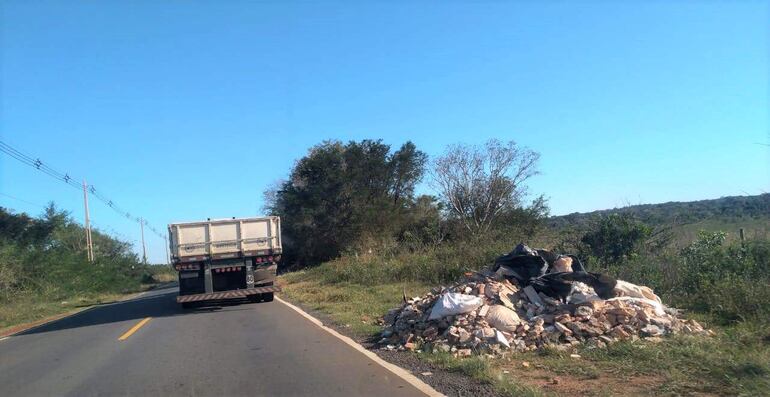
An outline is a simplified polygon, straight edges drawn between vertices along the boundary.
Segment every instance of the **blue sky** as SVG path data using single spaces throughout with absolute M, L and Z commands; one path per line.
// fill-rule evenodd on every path
M 634 204 L 692 200 L 770 191 L 770 148 L 756 143 L 770 143 L 768 120 L 770 8 L 766 2 L 595 2 L 587 3 L 337 2 L 58 2 L 4 0 L 0 6 L 0 139 L 77 178 L 84 177 L 117 204 L 163 231 L 168 222 L 258 214 L 264 188 L 284 176 L 309 147 L 326 139 L 353 140 L 380 138 L 396 147 L 409 139 L 433 157 L 451 143 L 479 144 L 490 138 L 516 141 L 541 153 L 541 175 L 531 181 L 530 191 L 548 196 L 554 215 Z M 4 155 L 0 156 L 0 205 L 36 214 L 51 199 L 82 220 L 81 193 Z M 136 243 L 139 239 L 139 227 L 92 199 L 92 216 L 95 226 Z M 163 240 L 148 236 L 150 259 L 160 262 L 164 258 Z

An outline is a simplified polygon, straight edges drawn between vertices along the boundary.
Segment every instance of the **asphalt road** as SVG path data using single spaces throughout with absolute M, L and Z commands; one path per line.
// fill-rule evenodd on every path
M 139 396 L 155 395 L 214 396 L 363 396 L 423 396 L 419 390 L 280 302 L 254 303 L 183 311 L 175 302 L 176 288 L 168 288 L 148 293 L 134 300 L 101 306 L 0 341 L 0 396 L 47 396 L 51 395 L 82 396 L 102 395 Z M 144 324 L 130 333 L 140 323 Z

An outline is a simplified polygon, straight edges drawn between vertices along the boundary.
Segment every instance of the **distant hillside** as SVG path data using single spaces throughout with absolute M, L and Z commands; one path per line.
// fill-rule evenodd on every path
M 749 237 L 768 238 L 770 234 L 770 193 L 752 196 L 735 196 L 716 199 L 687 202 L 670 202 L 658 204 L 648 204 L 584 213 L 577 213 L 552 217 L 548 219 L 549 226 L 559 229 L 571 228 L 582 229 L 586 227 L 592 219 L 614 213 L 630 213 L 645 223 L 655 226 L 672 226 L 679 237 L 692 238 L 698 230 L 707 230 L 712 231 L 721 230 L 735 235 L 740 228 L 744 228 Z

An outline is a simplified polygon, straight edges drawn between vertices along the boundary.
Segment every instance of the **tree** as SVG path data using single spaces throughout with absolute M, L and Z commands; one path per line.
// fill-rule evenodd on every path
M 390 146 L 379 140 L 365 140 L 358 142 L 352 141 L 346 144 L 336 141 L 327 141 L 311 148 L 307 155 L 296 162 L 287 181 L 265 191 L 266 211 L 282 217 L 284 243 L 289 259 L 305 264 L 311 264 L 333 258 L 366 238 L 390 237 L 397 238 L 408 225 L 411 211 L 423 210 L 421 206 L 414 206 L 414 187 L 422 177 L 427 157 L 410 142 L 405 143 L 400 149 L 392 153 Z
M 393 182 L 391 188 L 391 193 L 394 204 L 398 204 L 405 197 L 410 199 L 413 195 L 416 184 L 420 182 L 422 178 L 427 160 L 427 155 L 417 149 L 415 145 L 411 142 L 406 142 L 399 150 L 395 152 L 391 158 Z
M 445 154 L 435 160 L 433 171 L 433 184 L 452 215 L 475 237 L 488 232 L 502 213 L 522 208 L 522 201 L 527 192 L 525 183 L 530 178 L 538 174 L 537 165 L 540 155 L 532 150 L 518 146 L 515 142 L 511 141 L 504 144 L 492 138 L 482 147 L 463 145 L 450 146 Z

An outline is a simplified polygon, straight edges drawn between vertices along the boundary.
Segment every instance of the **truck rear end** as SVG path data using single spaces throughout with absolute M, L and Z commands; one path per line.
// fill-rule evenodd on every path
M 179 294 L 177 301 L 186 307 L 205 302 L 247 298 L 253 301 L 272 301 L 274 293 L 280 290 L 275 284 L 276 269 L 282 254 L 279 217 L 269 217 L 210 220 L 198 222 L 175 223 L 169 225 L 170 247 L 172 264 L 179 274 Z

